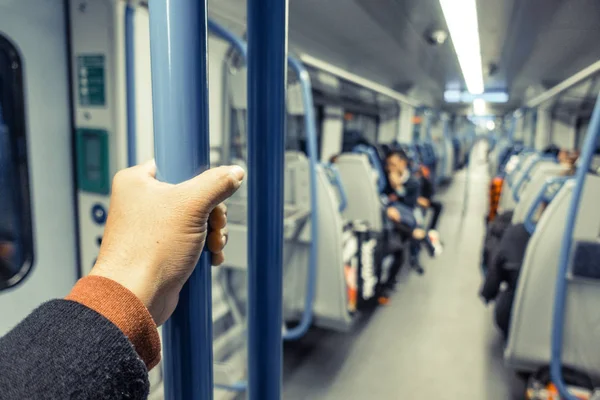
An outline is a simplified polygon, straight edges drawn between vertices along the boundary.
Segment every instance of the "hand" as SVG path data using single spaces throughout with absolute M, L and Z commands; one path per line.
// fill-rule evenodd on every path
M 209 170 L 185 182 L 175 185 L 155 180 L 156 167 L 153 161 L 145 164 L 120 171 L 113 180 L 110 208 L 104 236 L 97 261 L 90 274 L 101 276 L 114 280 L 134 293 L 147 307 L 158 326 L 164 323 L 175 309 L 180 291 L 194 269 L 206 241 L 208 248 L 212 254 L 212 264 L 221 264 L 224 259 L 222 251 L 226 243 L 226 212 L 222 202 L 233 194 L 240 186 L 245 173 L 240 167 L 220 167 Z
M 393 193 L 392 193 L 388 195 L 388 198 L 390 202 L 395 202 L 399 201 L 399 198 L 397 194 Z
M 396 172 L 390 172 L 388 176 L 389 181 L 392 188 L 397 189 L 402 186 L 402 175 Z
M 13 254 L 14 250 L 14 247 L 12 243 L 8 242 L 0 241 L 0 259 L 6 259 L 6 260 L 10 259 Z
M 418 205 L 424 208 L 429 208 L 430 206 L 430 202 L 427 198 L 423 197 L 418 197 L 417 202 Z
M 396 208 L 392 207 L 388 207 L 387 210 L 387 215 L 389 219 L 397 223 L 400 223 L 401 219 L 401 217 L 400 213 Z

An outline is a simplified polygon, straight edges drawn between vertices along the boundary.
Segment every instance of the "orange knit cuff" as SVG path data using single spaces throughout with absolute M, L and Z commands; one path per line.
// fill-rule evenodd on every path
M 97 312 L 109 320 L 119 328 L 131 342 L 139 356 L 144 362 L 149 370 L 156 366 L 160 360 L 160 353 L 161 347 L 157 327 L 149 311 L 139 299 L 129 290 L 113 280 L 98 276 L 88 276 L 79 280 L 65 299 L 77 302 Z

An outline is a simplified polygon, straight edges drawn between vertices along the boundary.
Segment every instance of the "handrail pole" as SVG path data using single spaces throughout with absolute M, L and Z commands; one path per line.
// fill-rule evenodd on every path
M 248 0 L 247 6 L 248 24 L 248 210 L 248 349 L 249 400 L 277 400 L 281 399 L 282 378 L 282 286 L 284 150 L 286 111 L 287 53 L 287 0 Z
M 572 241 L 586 177 L 594 155 L 598 138 L 600 134 L 600 94 L 599 94 L 594 108 L 580 159 L 580 163 L 575 176 L 575 183 L 563 234 L 555 290 L 552 325 L 551 350 L 551 360 L 550 367 L 552 380 L 559 391 L 562 398 L 566 400 L 576 400 L 576 398 L 568 392 L 567 387 L 562 375 L 562 350 L 563 344 L 565 311 L 567 292 L 567 274 L 573 245 Z
M 136 119 L 137 113 L 136 109 L 135 60 L 135 6 L 129 1 L 125 7 L 125 60 L 126 82 L 126 98 L 127 120 L 127 163 L 129 167 L 133 166 L 137 164 L 137 131 L 136 133 L 137 123 Z
M 155 152 L 159 180 L 176 183 L 188 180 L 209 167 L 209 138 L 208 109 L 206 0 L 153 0 L 149 1 Z M 212 319 L 211 271 L 209 255 L 204 251 L 194 271 L 180 293 L 178 306 L 163 328 L 165 373 L 164 380 L 165 398 L 171 400 L 211 400 L 213 396 Z

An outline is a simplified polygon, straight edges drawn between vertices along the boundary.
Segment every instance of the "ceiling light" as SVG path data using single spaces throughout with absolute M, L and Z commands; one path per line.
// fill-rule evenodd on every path
M 505 92 L 497 91 L 485 92 L 478 95 L 474 95 L 468 91 L 450 90 L 446 90 L 444 93 L 444 100 L 449 103 L 456 103 L 460 102 L 465 103 L 472 103 L 475 98 L 480 98 L 490 103 L 506 103 L 509 99 L 509 95 Z
M 481 94 L 484 90 L 482 66 L 477 13 L 476 0 L 440 0 L 440 4 L 444 15 L 457 56 L 468 90 L 474 94 Z
M 492 120 L 488 120 L 486 124 L 486 126 L 489 131 L 493 131 L 495 128 L 495 122 Z
M 478 116 L 482 116 L 486 114 L 486 102 L 482 99 L 478 98 L 473 101 L 473 113 Z

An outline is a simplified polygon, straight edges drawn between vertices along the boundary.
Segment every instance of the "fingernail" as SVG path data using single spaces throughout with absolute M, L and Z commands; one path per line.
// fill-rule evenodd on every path
M 239 166 L 232 166 L 230 170 L 230 173 L 236 177 L 240 182 L 244 179 L 245 173 L 244 169 Z

